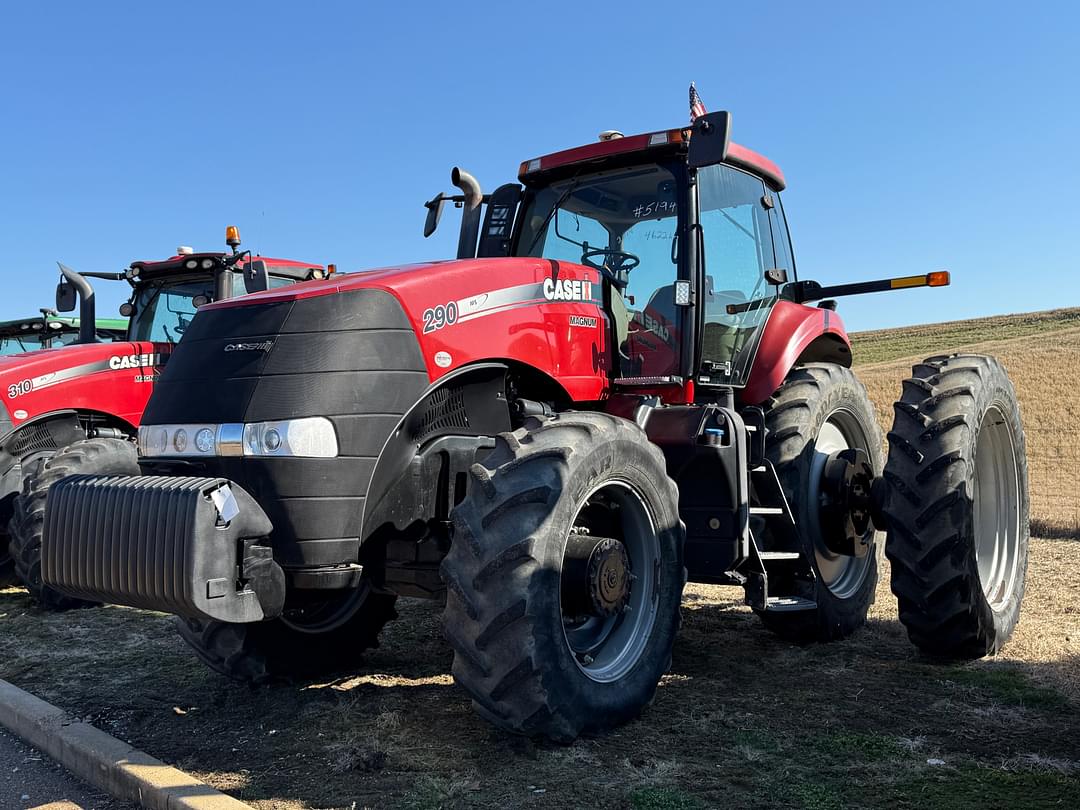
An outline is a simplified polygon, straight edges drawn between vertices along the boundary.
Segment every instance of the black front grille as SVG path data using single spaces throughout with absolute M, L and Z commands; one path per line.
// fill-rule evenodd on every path
M 334 422 L 341 456 L 334 459 L 221 459 L 198 463 L 203 473 L 236 480 L 258 500 L 275 526 L 271 539 L 277 558 L 298 565 L 316 559 L 327 565 L 340 548 L 356 548 L 367 490 L 378 454 L 401 418 L 417 401 L 430 382 L 416 335 L 398 300 L 388 292 L 370 288 L 291 301 L 199 311 L 174 351 L 146 409 L 142 424 L 252 422 L 322 415 Z M 464 402 L 449 396 L 432 418 L 432 431 L 443 425 L 459 425 L 464 417 Z

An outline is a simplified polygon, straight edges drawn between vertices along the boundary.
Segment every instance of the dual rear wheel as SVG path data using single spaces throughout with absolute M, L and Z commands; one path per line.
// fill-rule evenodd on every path
M 881 438 L 866 391 L 849 370 L 825 363 L 797 367 L 769 402 L 766 411 L 768 456 L 776 468 L 816 576 L 802 595 L 817 603 L 814 611 L 760 615 L 769 628 L 796 641 L 826 641 L 846 637 L 864 623 L 875 593 L 881 533 L 868 526 L 864 541 L 872 547 L 863 557 L 837 553 L 838 540 L 822 516 L 830 496 L 823 484 L 826 465 L 838 451 L 861 449 L 884 482 L 875 508 L 887 526 L 884 548 L 891 564 L 891 588 L 898 600 L 899 616 L 914 644 L 927 655 L 962 659 L 996 653 L 1013 632 L 1018 621 L 1027 563 L 1029 508 L 1024 435 L 1014 389 L 999 361 L 978 354 L 933 357 L 915 366 L 896 405 L 887 458 L 882 466 Z

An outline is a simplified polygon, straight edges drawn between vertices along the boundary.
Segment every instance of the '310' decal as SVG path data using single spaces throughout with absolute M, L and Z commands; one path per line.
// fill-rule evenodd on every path
M 458 319 L 458 308 L 457 303 L 452 301 L 444 305 L 443 304 L 427 309 L 422 313 L 423 321 L 423 333 L 429 333 L 440 329 L 446 326 L 453 325 Z

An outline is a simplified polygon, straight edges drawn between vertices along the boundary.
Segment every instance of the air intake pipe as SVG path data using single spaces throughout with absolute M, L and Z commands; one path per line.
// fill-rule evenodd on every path
M 481 188 L 477 180 L 469 173 L 455 166 L 451 174 L 451 183 L 463 192 L 464 198 L 463 210 L 457 255 L 457 259 L 474 258 L 476 254 L 477 243 L 481 222 L 481 207 L 483 196 Z
M 93 288 L 84 276 L 61 263 L 58 263 L 60 271 L 64 278 L 75 288 L 80 300 L 79 315 L 80 320 L 78 344 L 97 342 L 96 323 L 96 305 Z

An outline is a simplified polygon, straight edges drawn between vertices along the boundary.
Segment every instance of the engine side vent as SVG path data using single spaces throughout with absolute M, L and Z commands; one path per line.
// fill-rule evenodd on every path
M 12 456 L 19 458 L 33 452 L 56 449 L 58 445 L 47 425 L 38 423 L 28 426 L 19 432 L 9 447 L 9 451 Z
M 420 440 L 436 432 L 454 429 L 467 429 L 469 425 L 469 420 L 462 389 L 457 387 L 438 389 L 432 396 L 423 417 L 417 439 Z

